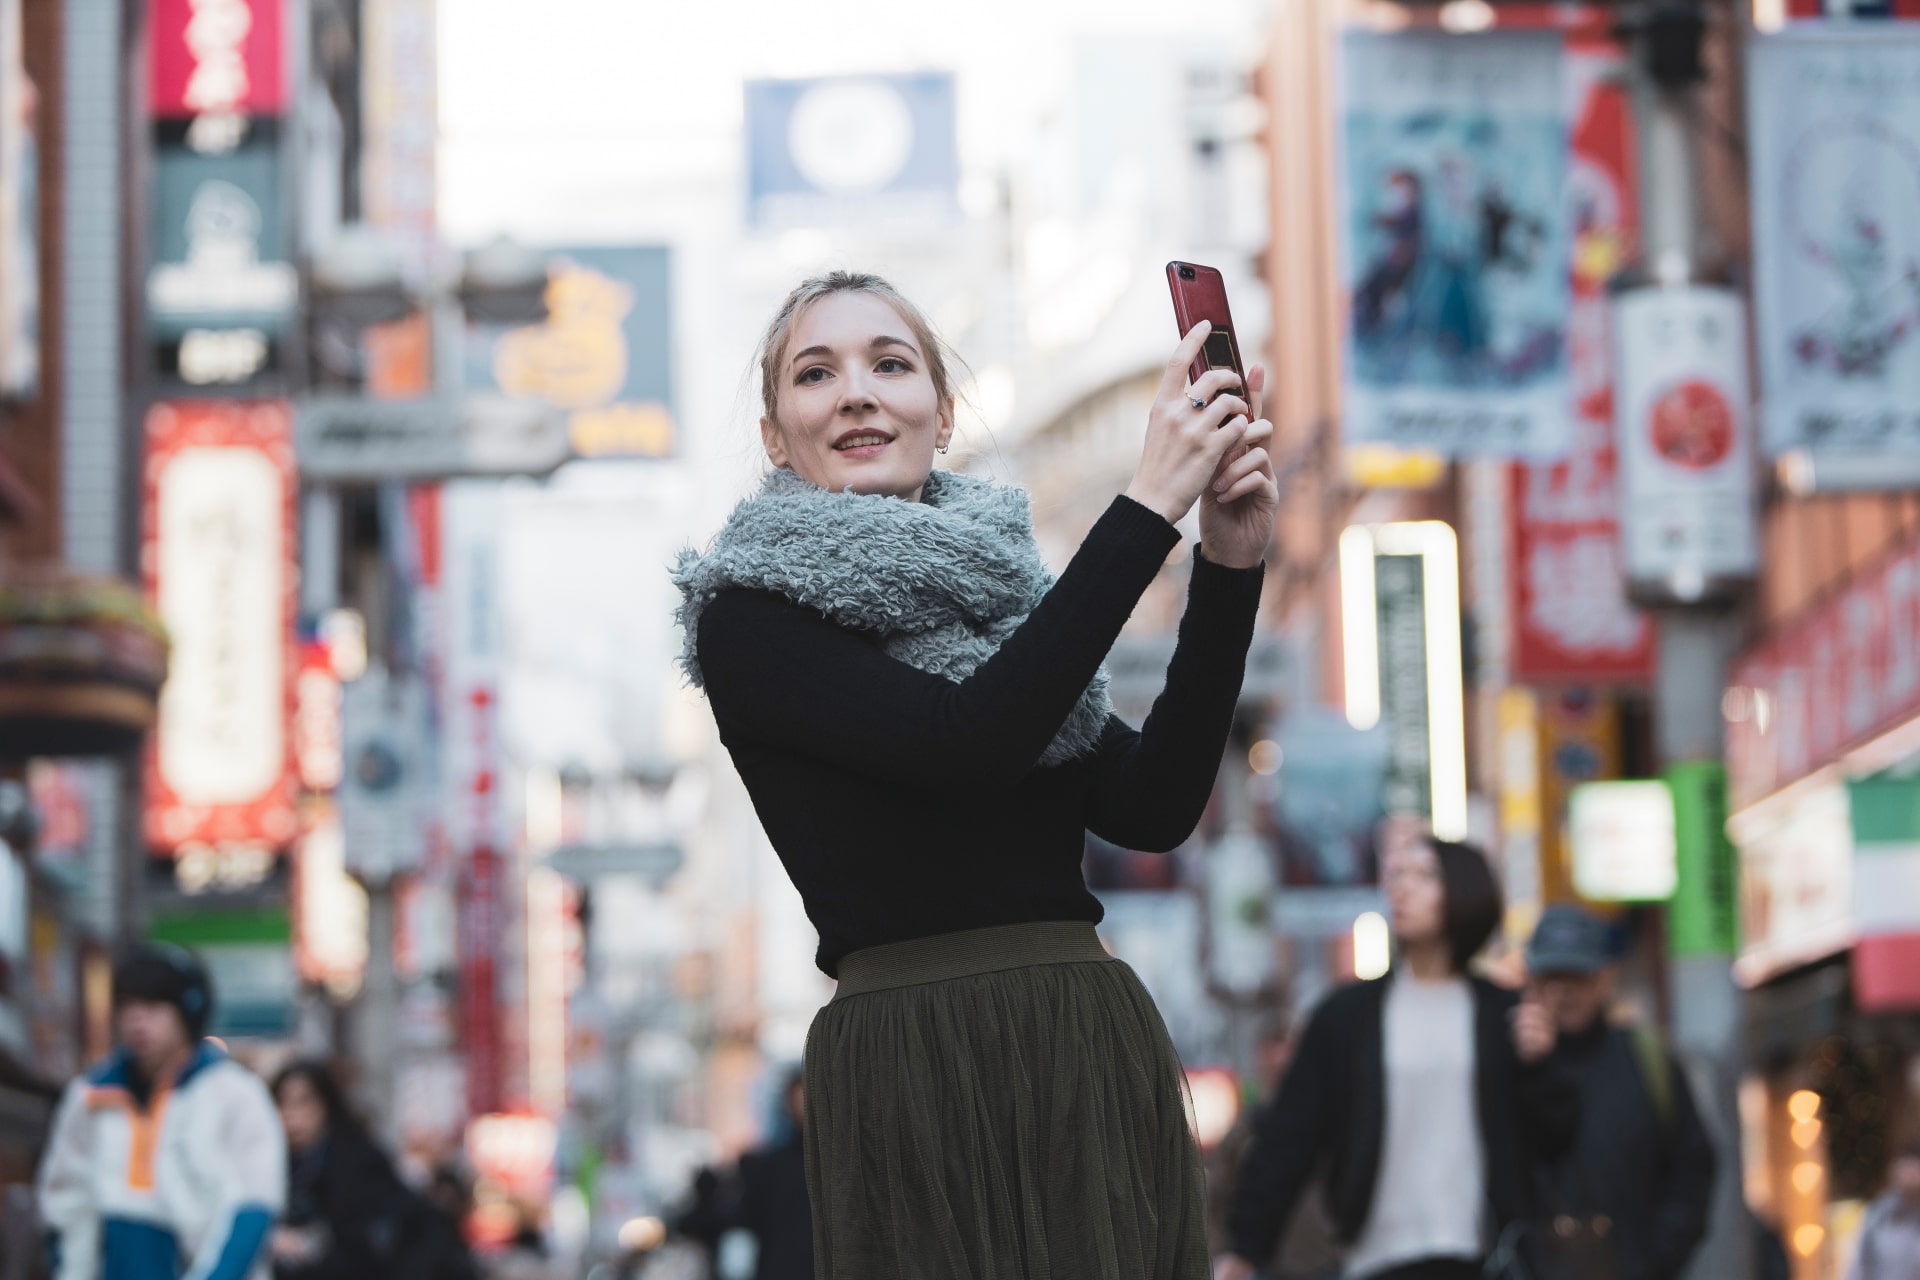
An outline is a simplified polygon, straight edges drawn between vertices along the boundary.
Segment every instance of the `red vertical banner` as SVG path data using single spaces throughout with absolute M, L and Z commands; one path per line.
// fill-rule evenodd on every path
M 1634 251 L 1637 228 L 1637 198 L 1630 103 L 1616 75 L 1623 58 L 1618 46 L 1606 41 L 1576 40 L 1569 43 L 1566 66 L 1574 95 L 1571 178 L 1575 240 L 1569 349 L 1576 400 L 1573 448 L 1566 459 L 1551 463 L 1517 463 L 1511 470 L 1513 669 L 1520 682 L 1629 683 L 1650 680 L 1656 656 L 1653 620 L 1626 600 L 1613 417 L 1614 375 L 1608 283 Z
M 474 847 L 462 867 L 459 882 L 459 960 L 460 1038 L 466 1061 L 467 1108 L 470 1115 L 479 1116 L 498 1110 L 502 1104 L 502 1084 L 505 1072 L 498 950 L 501 930 L 505 922 L 503 860 L 492 847 Z
M 141 562 L 146 589 L 170 636 L 170 670 L 148 754 L 144 825 L 147 844 L 158 852 L 177 853 L 188 844 L 286 849 L 299 834 L 293 725 L 295 701 L 294 631 L 298 574 L 295 516 L 296 471 L 289 406 L 282 401 L 226 401 L 157 403 L 146 416 Z
M 278 116 L 287 107 L 287 85 L 284 0 L 152 0 L 149 13 L 150 63 L 150 110 L 155 119 L 191 119 L 203 116 Z
M 459 481 L 439 491 L 440 542 L 421 553 L 439 569 L 438 649 L 444 656 L 441 736 L 444 765 L 446 834 L 455 869 L 461 1048 L 465 1054 L 469 1114 L 475 1116 L 498 1110 L 506 1100 L 513 1071 L 505 1011 L 514 920 L 508 869 L 512 852 L 502 800 L 504 759 L 500 728 L 501 621 L 498 598 L 502 500 L 498 484 Z

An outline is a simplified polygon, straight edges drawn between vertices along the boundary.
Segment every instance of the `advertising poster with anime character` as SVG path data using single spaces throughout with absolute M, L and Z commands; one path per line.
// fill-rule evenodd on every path
M 1764 438 L 1769 455 L 1804 449 L 1824 454 L 1920 450 L 1920 34 L 1899 24 L 1878 23 L 1870 30 L 1797 30 L 1756 38 L 1750 53 L 1749 96 L 1757 331 L 1765 407 Z
M 1442 35 L 1349 33 L 1343 37 L 1342 203 L 1343 269 L 1352 302 L 1345 346 L 1346 438 L 1463 456 L 1558 457 L 1571 443 L 1568 338 L 1570 235 L 1567 187 L 1568 132 L 1561 39 L 1556 34 L 1497 33 L 1464 40 Z

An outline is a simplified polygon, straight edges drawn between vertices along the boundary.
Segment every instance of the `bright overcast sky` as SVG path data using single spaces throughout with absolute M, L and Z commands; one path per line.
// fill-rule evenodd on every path
M 546 228 L 564 229 L 571 210 L 597 198 L 627 198 L 662 183 L 725 180 L 736 171 L 742 124 L 742 81 L 752 78 L 946 68 L 958 72 L 962 166 L 974 171 L 996 166 L 1070 86 L 1072 37 L 1083 32 L 1191 31 L 1191 9 L 1162 0 L 950 0 L 942 4 L 841 0 L 455 0 L 440 4 L 443 220 L 456 240 L 503 228 L 537 239 Z M 1244 0 L 1221 10 L 1255 8 Z

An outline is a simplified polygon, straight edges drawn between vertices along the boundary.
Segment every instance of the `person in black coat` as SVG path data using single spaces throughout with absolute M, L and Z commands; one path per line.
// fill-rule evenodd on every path
M 1547 1010 L 1467 973 L 1467 965 L 1491 937 L 1502 915 L 1502 896 L 1482 854 L 1472 846 L 1424 837 L 1400 841 L 1382 861 L 1398 959 L 1386 977 L 1338 988 L 1315 1011 L 1276 1101 L 1261 1114 L 1229 1220 L 1232 1248 L 1215 1266 L 1220 1280 L 1248 1280 L 1286 1225 L 1310 1180 L 1318 1173 L 1351 1280 L 1477 1280 L 1494 1235 L 1532 1215 L 1535 1167 L 1567 1149 L 1578 1122 L 1578 1096 L 1551 1060 L 1556 1032 Z
M 738 1225 L 752 1234 L 758 1245 L 754 1280 L 812 1280 L 815 1275 L 811 1212 L 802 1139 L 805 1121 L 804 1078 L 797 1070 L 786 1081 L 783 1096 L 784 1110 L 792 1125 L 780 1139 L 744 1154 L 739 1161 Z
M 355 1119 L 330 1071 L 323 1064 L 304 1062 L 287 1067 L 273 1080 L 272 1091 L 287 1136 L 289 1164 L 287 1211 L 270 1240 L 275 1280 L 470 1280 L 477 1273 L 456 1226 L 439 1221 L 441 1214 L 400 1180 L 389 1159 Z
M 1576 1256 L 1601 1257 L 1617 1280 L 1677 1280 L 1707 1232 L 1715 1174 L 1715 1152 L 1685 1075 L 1656 1032 L 1647 1027 L 1614 1025 L 1607 1016 L 1618 979 L 1611 931 L 1606 922 L 1574 905 L 1548 907 L 1535 930 L 1527 955 L 1532 990 L 1555 1017 L 1559 1036 L 1554 1058 L 1579 1089 L 1583 1109 L 1576 1139 L 1563 1158 L 1541 1172 L 1541 1210 L 1562 1228 L 1535 1267 L 1544 1280 L 1580 1275 Z

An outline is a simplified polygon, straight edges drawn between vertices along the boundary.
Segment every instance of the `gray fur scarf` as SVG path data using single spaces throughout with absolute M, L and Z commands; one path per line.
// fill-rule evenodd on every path
M 1034 608 L 1054 581 L 1040 560 L 1024 490 L 949 472 L 933 472 L 919 502 L 822 490 L 781 468 L 769 475 L 759 493 L 738 504 L 706 555 L 683 549 L 672 576 L 684 599 L 675 614 L 685 634 L 681 665 L 694 687 L 704 685 L 697 657 L 698 628 L 704 607 L 721 591 L 737 587 L 767 590 L 818 611 L 838 626 L 879 637 L 884 653 L 915 668 L 960 683 L 989 658 Z M 1039 760 L 1049 767 L 1092 752 L 1111 713 L 1105 669 L 1099 671 Z

